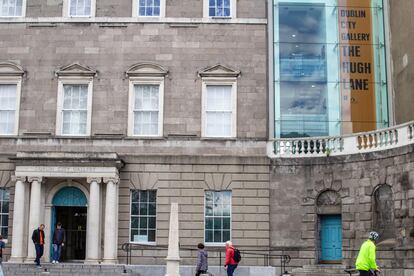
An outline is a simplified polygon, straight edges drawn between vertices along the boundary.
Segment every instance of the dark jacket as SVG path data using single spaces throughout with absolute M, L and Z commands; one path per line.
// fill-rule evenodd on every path
M 44 231 L 39 229 L 35 229 L 33 232 L 32 236 L 32 240 L 34 244 L 40 244 L 40 235 L 42 235 L 43 243 L 44 245 L 45 241 L 45 236 Z
M 66 234 L 64 229 L 63 228 L 59 229 L 56 228 L 53 235 L 53 244 L 61 245 L 62 243 L 66 243 Z
M 201 249 L 198 251 L 197 260 L 196 271 L 207 271 L 208 269 L 208 254 L 206 250 Z

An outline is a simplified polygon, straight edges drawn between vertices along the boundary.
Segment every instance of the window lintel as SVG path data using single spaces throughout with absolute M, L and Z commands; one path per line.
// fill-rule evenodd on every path
M 10 62 L 0 62 L 0 77 L 22 77 L 25 73 L 25 72 L 22 68 L 22 67 L 14 63 Z
M 56 76 L 61 77 L 73 77 L 71 76 L 78 77 L 89 77 L 93 78 L 97 75 L 97 71 L 86 66 L 82 65 L 78 63 L 72 63 L 72 64 L 62 67 L 58 70 L 55 72 Z
M 141 77 L 164 77 L 169 74 L 168 73 L 168 69 L 162 66 L 155 63 L 139 63 L 130 67 L 126 72 L 126 74 L 128 78 Z
M 211 66 L 204 69 L 198 72 L 199 76 L 203 78 L 236 78 L 240 76 L 241 72 L 230 67 L 220 64 L 216 64 L 218 65 Z

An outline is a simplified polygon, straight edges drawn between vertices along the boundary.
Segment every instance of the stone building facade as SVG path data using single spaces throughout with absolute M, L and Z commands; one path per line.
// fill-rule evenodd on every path
M 92 6 L 74 11 L 90 11 L 90 16 L 71 16 L 70 0 L 23 0 L 25 8 L 21 17 L 0 17 L 0 85 L 16 87 L 16 105 L 11 105 L 15 121 L 0 122 L 7 131 L 0 139 L 1 230 L 7 241 L 6 259 L 15 262 L 31 261 L 34 255 L 29 233 L 40 223 L 46 224 L 46 242 L 49 243 L 55 222 L 70 216 L 66 228 L 78 236 L 65 259 L 94 263 L 126 263 L 126 252 L 121 249 L 124 243 L 144 244 L 142 248 L 133 252 L 132 263 L 137 264 L 164 264 L 168 239 L 169 205 L 174 202 L 180 203 L 180 245 L 192 247 L 203 241 L 212 249 L 222 249 L 224 240 L 230 239 L 243 250 L 291 255 L 290 269 L 320 264 L 322 254 L 321 229 L 322 221 L 332 217 L 341 218 L 341 265 L 352 265 L 360 244 L 371 229 L 378 229 L 385 239 L 379 251 L 380 262 L 388 275 L 402 275 L 404 269 L 412 273 L 413 191 L 413 159 L 412 146 L 378 152 L 337 157 L 275 158 L 271 155 L 274 135 L 271 103 L 269 52 L 269 15 L 274 4 L 264 0 L 232 0 L 215 16 L 210 16 L 209 2 L 204 0 L 160 1 L 161 10 L 149 9 L 160 16 L 139 16 L 138 1 L 91 0 Z M 390 70 L 395 87 L 394 113 L 399 123 L 413 119 L 399 95 L 407 83 L 400 79 L 400 73 Z M 393 54 L 389 57 L 396 65 L 401 52 L 396 45 L 408 41 L 398 31 L 397 8 L 390 5 L 391 32 L 399 39 L 388 41 Z M 215 120 L 211 131 L 208 119 L 210 103 L 214 104 L 223 117 Z M 263 265 L 262 257 L 243 257 L 243 265 Z M 194 253 L 183 251 L 183 264 L 194 264 Z M 146 110 L 136 102 L 144 102 L 144 95 L 149 95 L 150 108 Z M 45 261 L 50 259 L 50 247 L 46 245 Z M 141 113 L 152 114 L 145 120 L 137 116 Z M 210 264 L 220 264 L 218 257 L 213 257 Z M 208 98 L 209 93 L 221 98 L 215 101 Z M 217 86 L 224 90 L 208 90 Z M 65 95 L 73 97 L 65 103 Z

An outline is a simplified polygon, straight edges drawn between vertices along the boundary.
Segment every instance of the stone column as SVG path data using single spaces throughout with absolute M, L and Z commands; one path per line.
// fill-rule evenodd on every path
M 171 203 L 170 223 L 169 228 L 168 255 L 166 259 L 166 276 L 180 276 L 179 271 L 180 267 L 179 244 L 179 228 L 178 207 L 178 203 Z
M 100 187 L 102 179 L 98 177 L 94 177 L 92 178 L 88 178 L 87 181 L 90 185 L 90 190 L 88 206 L 87 217 L 86 251 L 86 263 L 98 263 L 100 260 L 100 197 Z
M 117 202 L 118 178 L 104 178 L 104 183 L 106 183 L 106 189 L 105 210 L 104 247 L 104 255 L 103 262 L 109 264 L 113 264 L 117 263 L 117 249 L 118 237 L 117 232 L 118 223 Z
M 16 177 L 13 179 L 15 182 L 14 207 L 13 214 L 13 223 L 12 242 L 11 255 L 10 262 L 22 262 L 27 255 L 23 252 L 24 250 L 25 214 L 25 205 L 26 181 L 26 177 Z
M 28 249 L 26 261 L 30 262 L 34 260 L 36 256 L 35 248 L 31 238 L 32 233 L 34 229 L 38 228 L 41 223 L 41 216 L 40 218 L 41 210 L 41 187 L 42 177 L 28 177 L 28 182 L 31 183 L 30 203 L 29 216 L 29 220 L 28 235 L 29 233 L 28 242 Z

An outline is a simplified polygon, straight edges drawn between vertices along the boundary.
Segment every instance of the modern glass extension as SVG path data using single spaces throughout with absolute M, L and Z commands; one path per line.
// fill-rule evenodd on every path
M 373 130 L 389 126 L 384 27 L 384 13 L 382 0 L 274 0 L 273 19 L 274 64 L 275 122 L 275 136 L 281 138 L 320 136 L 332 136 Z

